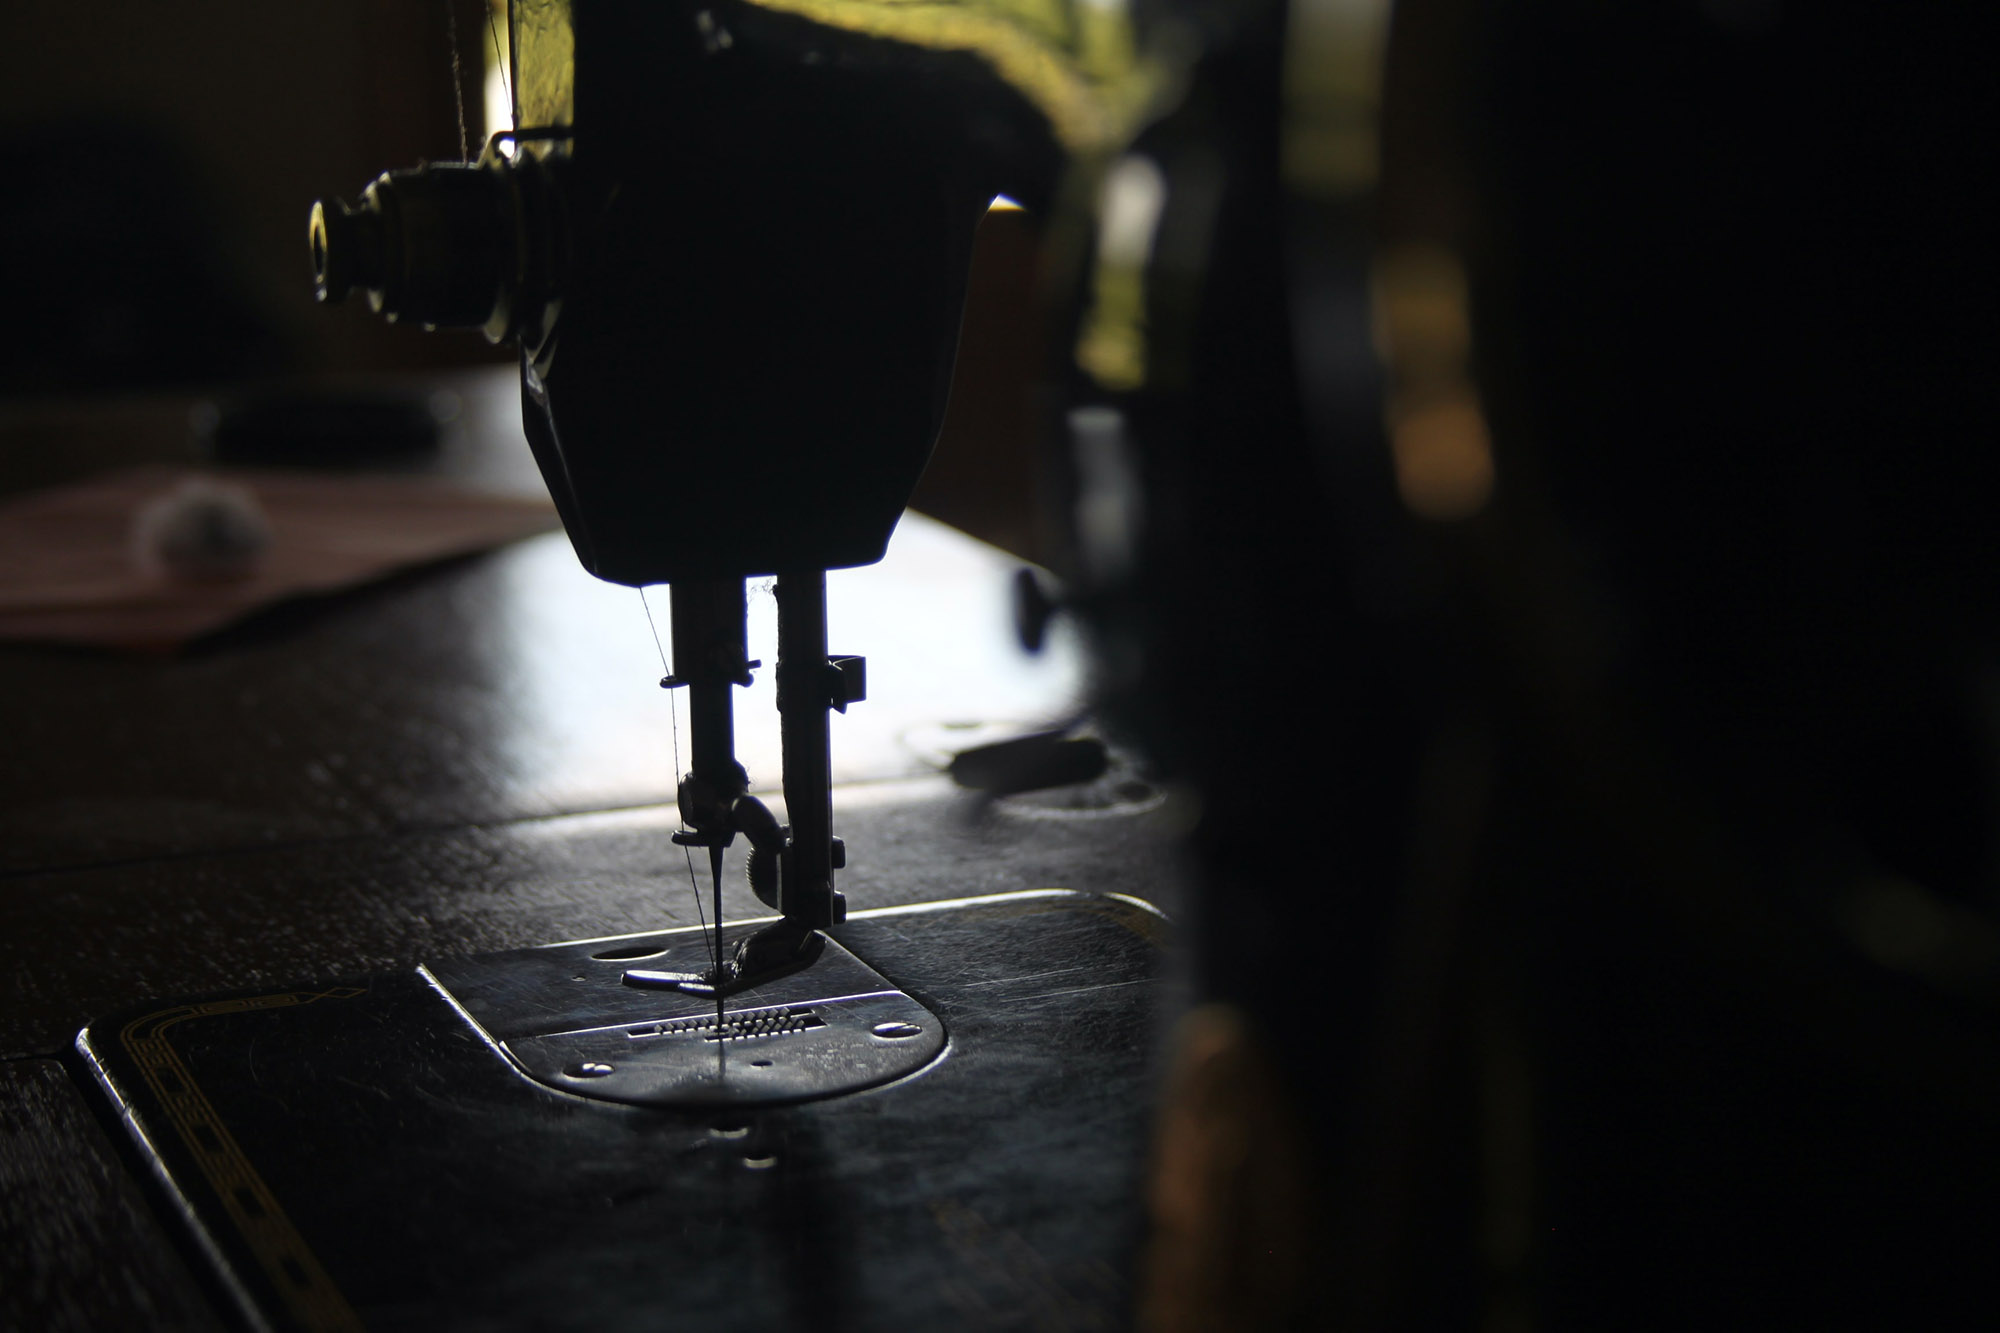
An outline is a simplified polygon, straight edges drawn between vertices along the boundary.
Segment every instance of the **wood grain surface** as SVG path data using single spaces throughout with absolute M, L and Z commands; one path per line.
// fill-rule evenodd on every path
M 220 1323 L 62 1067 L 50 1059 L 0 1063 L 0 1329 L 58 1333 L 115 1328 L 137 1330 L 220 1330 Z

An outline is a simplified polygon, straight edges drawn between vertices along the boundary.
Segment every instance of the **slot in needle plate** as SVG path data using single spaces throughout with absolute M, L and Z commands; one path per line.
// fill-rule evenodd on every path
M 719 1027 L 713 997 L 628 985 L 625 970 L 700 972 L 712 957 L 707 937 L 697 929 L 613 940 L 563 944 L 491 955 L 430 968 L 429 979 L 510 1062 L 536 1082 L 589 1098 L 660 1107 L 748 1106 L 810 1101 L 888 1082 L 923 1069 L 945 1048 L 946 1034 L 939 1018 L 831 939 L 811 967 L 732 994 Z M 723 928 L 724 953 L 757 922 Z

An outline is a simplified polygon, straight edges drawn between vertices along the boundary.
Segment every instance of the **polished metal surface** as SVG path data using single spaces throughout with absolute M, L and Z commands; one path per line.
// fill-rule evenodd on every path
M 738 993 L 719 1019 L 713 996 L 626 984 L 641 960 L 652 975 L 699 974 L 714 956 L 713 936 L 699 927 L 617 940 L 555 945 L 437 964 L 426 973 L 496 1052 L 534 1080 L 557 1089 L 607 1101 L 666 1107 L 761 1106 L 811 1100 L 870 1087 L 914 1073 L 942 1053 L 947 1038 L 942 1021 L 837 942 L 828 941 L 812 966 Z M 762 923 L 725 925 L 721 935 L 724 954 Z

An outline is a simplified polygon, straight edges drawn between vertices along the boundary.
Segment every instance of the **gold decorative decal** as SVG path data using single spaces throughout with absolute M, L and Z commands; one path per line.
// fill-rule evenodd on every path
M 137 1018 L 121 1029 L 120 1040 L 141 1071 L 155 1097 L 270 1280 L 301 1327 L 315 1333 L 356 1333 L 364 1327 L 253 1167 L 168 1040 L 171 1028 L 194 1019 L 357 997 L 366 992 L 353 988 L 335 988 L 323 991 L 301 991 L 180 1006 Z
M 524 128 L 544 128 L 574 124 L 574 34 L 570 0 L 514 0 L 509 28 L 509 40 L 515 92 L 515 125 Z
M 938 50 L 964 51 L 982 56 L 1000 77 L 1031 101 L 1046 117 L 1059 141 L 1074 154 L 1104 153 L 1124 141 L 1159 90 L 1159 80 L 1136 55 L 1130 21 L 1122 2 L 1100 0 L 1065 3 L 1060 0 L 745 0 L 758 8 L 794 15 L 831 28 Z

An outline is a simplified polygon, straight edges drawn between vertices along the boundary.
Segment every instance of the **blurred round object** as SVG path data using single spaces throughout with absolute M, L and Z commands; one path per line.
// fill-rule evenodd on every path
M 271 544 L 270 524 L 254 495 L 246 486 L 193 476 L 139 505 L 132 523 L 130 545 L 135 564 L 149 577 L 181 582 L 228 582 L 245 580 L 260 570 Z

